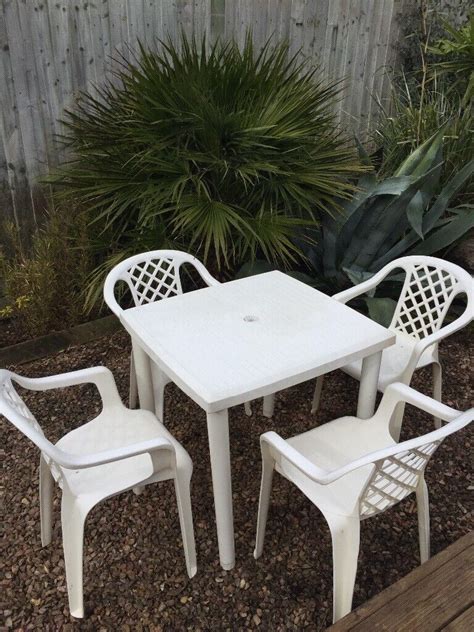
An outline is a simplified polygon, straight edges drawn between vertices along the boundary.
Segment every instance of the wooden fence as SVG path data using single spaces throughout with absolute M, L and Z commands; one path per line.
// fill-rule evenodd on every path
M 384 68 L 393 64 L 396 59 L 400 15 L 411 8 L 415 0 L 92 0 L 2 0 L 0 19 L 0 132 L 0 219 L 9 218 L 24 228 L 35 223 L 42 204 L 37 179 L 61 160 L 61 152 L 53 137 L 60 131 L 59 119 L 65 106 L 71 105 L 78 92 L 103 79 L 113 66 L 112 56 L 116 50 L 127 56 L 140 39 L 146 46 L 168 35 L 176 40 L 181 30 L 199 37 L 205 32 L 211 40 L 221 37 L 243 41 L 247 29 L 252 29 L 256 44 L 261 45 L 272 35 L 277 39 L 288 39 L 292 53 L 301 48 L 303 54 L 320 64 L 327 77 L 347 79 L 347 88 L 338 113 L 344 126 L 365 136 L 378 112 L 374 97 L 387 98 L 389 87 Z

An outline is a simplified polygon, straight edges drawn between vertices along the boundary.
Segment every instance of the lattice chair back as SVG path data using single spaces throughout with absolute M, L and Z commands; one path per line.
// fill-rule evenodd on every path
M 421 475 L 424 471 L 430 459 L 442 441 L 441 439 L 437 441 L 427 443 L 417 448 L 402 452 L 376 462 L 373 473 L 366 486 L 359 502 L 361 520 L 384 511 L 394 505 L 416 490 Z
M 36 419 L 17 392 L 13 384 L 16 377 L 21 378 L 13 373 L 4 370 L 0 370 L 0 412 L 39 448 L 42 452 L 44 460 L 49 466 L 56 480 L 60 481 L 62 478 L 61 470 L 53 460 L 49 454 L 52 445 L 46 437 L 40 425 Z
M 31 428 L 33 434 L 37 433 L 44 438 L 44 433 L 41 427 L 31 412 L 17 392 L 13 385 L 14 374 L 8 371 L 0 370 L 0 412 L 10 421 L 24 433 L 24 427 Z
M 120 281 L 125 282 L 129 288 L 135 306 L 141 305 L 182 294 L 182 288 L 180 274 L 180 268 L 183 263 L 188 263 L 195 267 L 208 286 L 218 283 L 208 272 L 201 262 L 191 255 L 180 251 L 166 250 L 158 250 L 133 256 L 116 265 L 108 275 L 104 287 L 104 298 L 111 310 L 118 316 L 122 310 L 115 297 L 115 285 Z
M 436 258 L 417 256 L 402 258 L 394 262 L 394 267 L 402 267 L 406 273 L 404 284 L 389 329 L 403 333 L 420 340 L 440 329 L 451 304 L 457 294 L 466 293 L 469 298 L 472 293 L 472 281 L 467 273 L 457 266 Z
M 134 302 L 136 306 L 177 295 L 182 293 L 182 288 L 178 270 L 172 258 L 170 257 L 164 257 L 136 263 L 127 272 L 127 283 L 130 288 Z
M 402 500 L 416 490 L 427 464 L 445 437 L 456 432 L 471 423 L 474 418 L 474 408 L 453 417 L 454 410 L 437 403 L 437 411 L 443 420 L 448 422 L 441 428 L 417 438 L 408 440 L 394 446 L 382 450 L 372 455 L 373 471 L 359 497 L 359 518 L 364 519 L 384 511 Z M 387 390 L 373 419 L 374 423 L 385 423 L 400 402 L 407 402 L 426 412 L 434 412 L 430 406 L 433 400 L 402 384 L 392 384 Z

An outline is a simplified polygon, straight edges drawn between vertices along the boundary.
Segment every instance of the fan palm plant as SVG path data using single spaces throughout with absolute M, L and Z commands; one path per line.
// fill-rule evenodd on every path
M 296 58 L 289 58 L 286 44 L 267 45 L 257 54 L 250 35 L 241 51 L 234 43 L 199 44 L 183 37 L 179 45 L 161 42 L 157 50 L 145 50 L 141 45 L 134 61 L 123 60 L 115 77 L 105 85 L 80 96 L 77 105 L 65 113 L 63 138 L 71 157 L 50 179 L 68 195 L 80 201 L 97 227 L 95 232 L 107 253 L 138 251 L 138 236 L 158 234 L 167 242 L 194 251 L 215 270 L 232 270 L 240 261 L 259 255 L 271 261 L 287 262 L 298 257 L 299 250 L 291 238 L 296 227 L 315 224 L 321 214 L 338 212 L 338 200 L 350 198 L 354 188 L 350 178 L 364 169 L 354 149 L 338 128 L 333 109 L 341 88 L 338 83 L 323 83 L 315 70 Z

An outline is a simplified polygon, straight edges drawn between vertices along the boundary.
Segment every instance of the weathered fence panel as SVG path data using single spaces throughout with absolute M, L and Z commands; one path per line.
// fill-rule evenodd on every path
M 181 31 L 201 37 L 205 32 L 210 42 L 220 38 L 234 38 L 241 44 L 248 29 L 252 29 L 256 43 L 261 46 L 271 35 L 277 40 L 288 39 L 292 53 L 301 49 L 303 54 L 320 65 L 327 78 L 348 80 L 345 94 L 338 107 L 342 125 L 364 136 L 371 125 L 377 109 L 373 96 L 387 97 L 389 87 L 383 69 L 395 61 L 400 15 L 414 0 L 94 0 L 2 0 L 0 19 L 0 133 L 0 218 L 7 218 L 24 227 L 35 223 L 41 201 L 37 180 L 61 159 L 61 150 L 54 138 L 61 130 L 59 120 L 65 106 L 70 106 L 78 92 L 104 79 L 113 66 L 112 56 L 118 52 L 128 57 L 139 40 L 150 47 L 156 39 L 169 36 L 176 41 Z

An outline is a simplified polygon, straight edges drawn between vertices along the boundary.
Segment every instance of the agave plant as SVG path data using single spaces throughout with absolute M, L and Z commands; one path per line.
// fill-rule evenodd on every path
M 231 270 L 238 263 L 257 254 L 273 261 L 286 262 L 298 256 L 299 247 L 292 239 L 296 227 L 315 225 L 320 215 L 338 211 L 340 199 L 349 199 L 354 188 L 349 179 L 364 170 L 355 151 L 338 130 L 333 110 L 341 86 L 322 82 L 316 71 L 296 58 L 289 59 L 287 45 L 266 46 L 257 54 L 249 36 L 242 51 L 233 43 L 218 43 L 211 47 L 183 38 L 179 46 L 161 42 L 158 51 L 141 48 L 132 63 L 124 59 L 115 79 L 93 93 L 82 94 L 75 108 L 66 112 L 64 140 L 72 157 L 50 180 L 83 205 L 88 212 L 103 250 L 113 254 L 113 260 L 138 249 L 138 241 L 145 235 L 161 235 L 154 248 L 176 242 L 206 260 L 213 270 Z M 101 280 L 95 274 L 91 297 Z
M 331 294 L 339 290 L 367 279 L 389 262 L 404 255 L 415 254 L 431 255 L 446 249 L 474 227 L 474 206 L 467 204 L 451 207 L 451 202 L 474 174 L 474 160 L 469 161 L 439 192 L 438 182 L 442 164 L 443 130 L 424 143 L 403 162 L 393 177 L 378 181 L 374 173 L 364 176 L 359 183 L 359 192 L 352 200 L 343 203 L 343 213 L 333 218 L 327 216 L 322 219 L 321 227 L 312 232 L 314 245 L 300 244 L 304 250 L 311 267 L 311 279 L 303 279 Z M 369 297 L 366 302 L 372 316 L 379 320 L 385 320 L 394 304 L 389 297 Z M 241 271 L 241 275 L 264 271 L 267 264 L 248 265 Z M 364 153 L 364 161 L 369 162 L 368 156 Z

